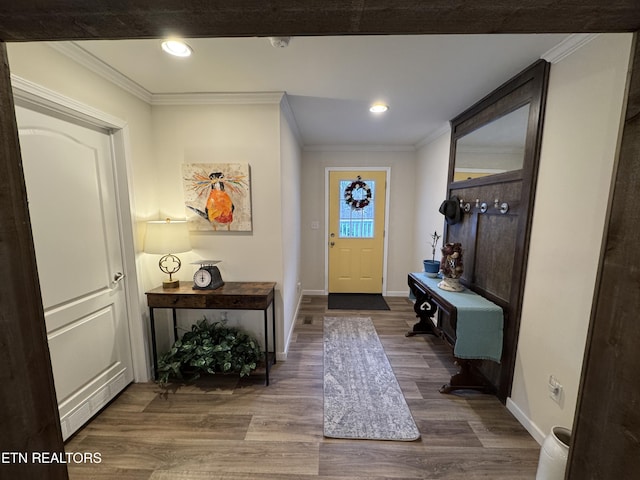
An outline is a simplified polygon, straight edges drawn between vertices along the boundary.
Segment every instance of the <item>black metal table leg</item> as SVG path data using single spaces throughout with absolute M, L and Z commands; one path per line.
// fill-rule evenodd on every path
M 266 308 L 263 312 L 264 318 L 264 327 L 265 349 L 265 378 L 266 376 L 265 385 L 268 386 L 269 384 L 269 371 L 270 367 L 269 362 L 269 350 L 268 343 L 269 345 L 268 336 L 268 318 L 267 311 Z
M 149 307 L 150 317 L 151 340 L 152 348 L 153 372 L 152 371 L 153 378 L 157 380 L 158 374 L 157 370 L 158 370 L 157 350 L 156 341 L 155 325 L 154 314 L 154 307 Z
M 178 340 L 177 321 L 177 315 L 175 307 L 174 309 L 172 309 L 173 326 L 174 336 L 174 342 Z

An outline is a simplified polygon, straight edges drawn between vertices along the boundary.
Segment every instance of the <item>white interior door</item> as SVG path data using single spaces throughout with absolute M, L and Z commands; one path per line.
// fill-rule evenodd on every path
M 54 379 L 64 438 L 68 437 L 133 380 L 132 362 L 124 285 L 123 268 L 114 178 L 112 144 L 109 133 L 90 126 L 85 126 L 18 106 L 16 111 L 25 178 Z

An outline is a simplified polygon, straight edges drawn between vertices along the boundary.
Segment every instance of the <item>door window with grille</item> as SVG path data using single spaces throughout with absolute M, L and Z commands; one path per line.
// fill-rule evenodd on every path
M 375 191 L 375 180 L 371 179 L 362 180 L 359 176 L 356 181 L 342 180 L 340 182 L 339 193 L 340 197 L 338 200 L 340 205 L 339 216 L 339 238 L 373 238 L 375 230 L 375 202 L 376 198 Z

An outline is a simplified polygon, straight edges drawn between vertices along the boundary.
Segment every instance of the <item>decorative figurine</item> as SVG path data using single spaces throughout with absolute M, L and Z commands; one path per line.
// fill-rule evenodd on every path
M 444 278 L 438 285 L 439 288 L 449 291 L 458 292 L 464 290 L 464 286 L 460 284 L 460 278 L 463 272 L 462 251 L 461 243 L 446 243 L 442 248 L 442 257 L 440 265 L 440 269 Z

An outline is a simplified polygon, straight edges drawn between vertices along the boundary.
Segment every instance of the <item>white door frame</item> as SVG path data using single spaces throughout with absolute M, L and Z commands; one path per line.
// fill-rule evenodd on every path
M 11 80 L 15 103 L 22 106 L 38 108 L 92 125 L 109 131 L 114 155 L 114 173 L 119 230 L 125 280 L 124 285 L 126 305 L 134 382 L 147 382 L 151 377 L 151 371 L 148 348 L 140 348 L 149 344 L 147 340 L 148 335 L 141 320 L 140 301 L 134 238 L 133 205 L 131 177 L 129 129 L 125 121 L 17 76 L 12 73 Z
M 357 166 L 353 167 L 325 167 L 325 223 L 324 227 L 325 243 L 325 262 L 324 285 L 324 294 L 328 294 L 329 289 L 328 285 L 329 277 L 329 233 L 330 229 L 329 222 L 329 176 L 331 171 L 355 171 L 359 170 L 368 171 L 382 171 L 386 172 L 385 207 L 384 235 L 383 244 L 383 274 L 382 295 L 387 295 L 387 273 L 388 245 L 389 209 L 390 187 L 390 167 L 374 167 Z

